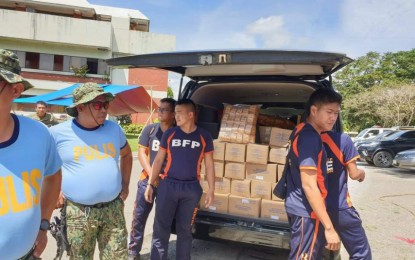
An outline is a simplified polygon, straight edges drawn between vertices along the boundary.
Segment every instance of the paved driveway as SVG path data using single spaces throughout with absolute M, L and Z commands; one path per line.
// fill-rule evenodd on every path
M 361 183 L 350 180 L 349 184 L 352 201 L 359 212 L 371 244 L 374 259 L 396 260 L 415 259 L 415 172 L 392 168 L 384 169 L 374 167 L 359 163 L 366 171 L 366 181 Z M 194 240 L 192 253 L 193 259 L 200 260 L 205 259 L 222 260 L 275 259 L 287 259 L 286 251 L 259 248 L 255 248 L 228 243 L 220 243 Z M 126 202 L 125 213 L 128 231 L 130 229 L 137 180 L 140 169 L 135 158 L 130 188 L 130 195 Z M 153 217 L 152 213 L 147 224 L 146 234 L 142 253 L 144 259 L 149 259 L 149 253 L 152 231 Z M 42 259 L 53 259 L 56 248 L 54 239 L 50 236 L 48 245 Z M 176 237 L 172 235 L 170 247 L 170 259 L 174 259 L 174 250 Z M 349 259 L 346 251 L 341 249 L 342 259 Z M 98 251 L 93 259 L 98 259 Z

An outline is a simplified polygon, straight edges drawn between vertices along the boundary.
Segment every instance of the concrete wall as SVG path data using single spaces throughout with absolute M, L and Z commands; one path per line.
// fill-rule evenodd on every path
M 107 59 L 112 57 L 112 52 L 109 50 L 100 50 L 86 46 L 72 46 L 63 44 L 53 43 L 48 43 L 36 41 L 29 41 L 18 39 L 0 38 L 0 48 L 30 52 L 65 55 L 71 56 L 84 57 L 102 59 Z
M 25 40 L 32 40 L 44 42 L 59 43 L 67 45 L 76 45 L 87 46 L 106 49 L 111 49 L 111 23 L 107 22 L 83 19 L 78 19 L 67 17 L 34 13 L 14 11 L 1 9 L 0 14 L 2 21 L 2 25 L 0 28 L 0 36 Z

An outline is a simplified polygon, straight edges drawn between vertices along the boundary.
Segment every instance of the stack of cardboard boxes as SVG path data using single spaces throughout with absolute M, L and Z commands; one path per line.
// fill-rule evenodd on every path
M 200 209 L 220 213 L 255 218 L 264 218 L 269 220 L 282 221 L 287 221 L 287 218 L 283 202 L 273 195 L 272 191 L 278 181 L 283 170 L 286 158 L 286 147 L 291 130 L 284 129 L 273 127 L 266 127 L 266 129 L 259 128 L 261 144 L 250 143 L 246 144 L 214 141 L 214 147 L 215 173 L 216 177 L 215 186 L 215 199 L 209 208 L 204 208 L 205 192 L 202 197 Z M 208 190 L 208 183 L 205 175 L 204 164 L 202 164 L 201 173 L 201 184 L 204 192 Z

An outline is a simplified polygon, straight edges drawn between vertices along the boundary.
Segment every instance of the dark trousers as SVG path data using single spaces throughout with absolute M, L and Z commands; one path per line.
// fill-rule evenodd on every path
M 133 214 L 132 226 L 130 236 L 130 241 L 128 247 L 128 251 L 129 255 L 133 255 L 135 256 L 139 254 L 142 248 L 143 241 L 144 237 L 145 226 L 149 215 L 153 207 L 153 203 L 149 203 L 145 200 L 144 196 L 146 188 L 148 183 L 148 179 L 144 179 L 139 181 L 137 185 L 137 191 Z M 153 190 L 153 201 L 155 197 L 157 190 Z
M 177 234 L 176 251 L 176 260 L 188 260 L 192 258 L 190 257 L 192 244 L 192 227 L 198 208 L 198 204 L 202 194 L 202 189 L 198 181 L 190 182 L 183 182 L 166 179 L 160 182 L 158 189 L 156 208 L 155 218 L 153 230 L 153 234 L 151 254 L 151 260 L 165 260 L 168 256 L 168 246 L 172 223 L 174 218 L 176 217 L 176 230 Z
M 287 213 L 290 226 L 291 234 L 290 246 L 291 248 L 289 256 L 289 260 L 296 259 L 309 259 L 318 260 L 322 259 L 322 249 L 324 245 L 325 240 L 324 233 L 324 228 L 318 220 L 307 217 L 303 217 Z
M 335 229 L 338 233 L 344 246 L 350 257 L 350 259 L 371 260 L 372 258 L 370 246 L 366 235 L 364 230 L 362 226 L 362 222 L 358 213 L 354 207 L 350 208 L 336 211 L 328 211 L 328 213 Z

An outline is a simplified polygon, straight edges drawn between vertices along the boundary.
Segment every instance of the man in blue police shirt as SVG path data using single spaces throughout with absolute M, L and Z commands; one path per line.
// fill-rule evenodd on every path
M 39 257 L 47 245 L 47 231 L 49 227 L 49 220 L 59 194 L 61 182 L 61 175 L 60 168 L 62 163 L 57 152 L 53 139 L 46 126 L 41 123 L 23 116 L 17 116 L 10 113 L 13 100 L 18 97 L 24 91 L 34 86 L 20 76 L 20 68 L 17 55 L 7 50 L 0 50 L 0 259 L 19 259 L 32 256 Z

